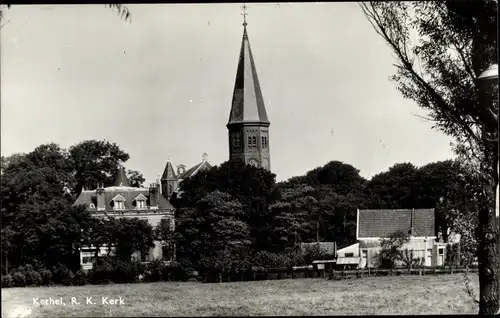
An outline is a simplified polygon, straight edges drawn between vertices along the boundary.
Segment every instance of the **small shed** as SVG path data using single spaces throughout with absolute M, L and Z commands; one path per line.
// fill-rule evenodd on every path
M 313 267 L 318 270 L 324 270 L 328 271 L 332 270 L 336 262 L 336 260 L 314 260 L 313 263 Z
M 354 269 L 358 268 L 360 261 L 360 257 L 338 257 L 337 260 L 336 265 L 336 269 Z

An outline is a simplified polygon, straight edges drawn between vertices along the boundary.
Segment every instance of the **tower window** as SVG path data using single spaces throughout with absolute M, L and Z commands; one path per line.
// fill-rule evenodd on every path
M 241 136 L 238 134 L 234 134 L 233 137 L 233 146 L 236 147 L 241 147 Z
M 250 136 L 248 136 L 248 147 L 252 147 L 252 137 Z
M 253 136 L 252 139 L 252 145 L 253 147 L 257 147 L 257 140 L 256 136 Z
M 268 146 L 268 140 L 267 136 L 265 137 L 264 138 L 265 143 L 264 141 L 265 148 L 269 147 Z
M 265 145 L 265 138 L 263 135 L 261 138 L 261 145 L 264 149 Z

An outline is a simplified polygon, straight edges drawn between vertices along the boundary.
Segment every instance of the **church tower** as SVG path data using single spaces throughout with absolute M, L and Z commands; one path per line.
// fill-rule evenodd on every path
M 243 35 L 238 65 L 235 83 L 229 120 L 227 125 L 229 137 L 229 151 L 230 159 L 240 159 L 247 164 L 270 170 L 270 156 L 269 129 L 270 123 L 268 119 L 254 61 L 253 55 L 251 50 L 246 27 L 246 12 L 244 12 Z

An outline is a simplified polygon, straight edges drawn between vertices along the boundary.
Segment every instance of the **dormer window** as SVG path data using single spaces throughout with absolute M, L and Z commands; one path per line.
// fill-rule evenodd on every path
M 119 194 L 112 199 L 113 207 L 116 210 L 124 210 L 125 208 L 125 204 L 124 206 L 125 200 L 125 198 Z
M 147 199 L 141 192 L 134 200 L 136 209 L 146 209 L 146 203 Z
M 96 208 L 95 207 L 94 203 L 90 203 L 89 206 L 89 208 L 94 209 L 92 208 Z

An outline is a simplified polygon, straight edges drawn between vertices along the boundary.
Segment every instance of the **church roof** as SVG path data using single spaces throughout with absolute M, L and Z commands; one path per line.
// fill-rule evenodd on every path
M 228 125 L 243 123 L 253 123 L 270 124 L 266 111 L 263 96 L 260 87 L 254 60 L 249 41 L 247 32 L 245 26 L 243 35 L 239 59 L 235 83 L 231 110 Z
M 119 167 L 117 171 L 113 182 L 113 186 L 118 187 L 129 187 L 131 186 L 129 181 L 126 175 L 125 168 L 123 167 Z
M 174 180 L 177 178 L 172 164 L 170 160 L 168 160 L 163 173 L 161 180 L 170 180 L 170 179 Z

